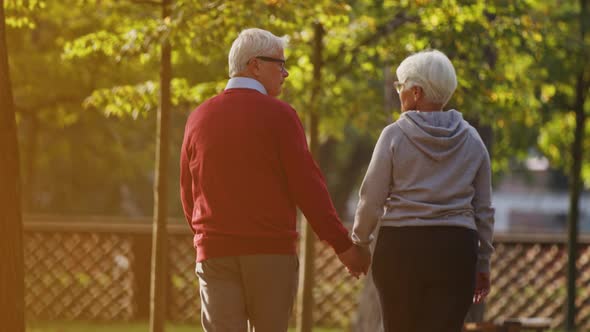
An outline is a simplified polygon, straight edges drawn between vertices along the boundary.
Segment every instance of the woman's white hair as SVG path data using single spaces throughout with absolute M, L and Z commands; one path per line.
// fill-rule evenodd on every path
M 230 50 L 228 59 L 229 65 L 229 76 L 233 77 L 242 72 L 246 69 L 248 61 L 252 58 L 258 56 L 270 56 L 270 53 L 280 50 L 284 50 L 287 44 L 287 37 L 278 37 L 268 31 L 255 28 L 242 30 L 234 41 Z
M 423 90 L 427 101 L 435 103 L 447 104 L 454 92 L 457 86 L 457 79 L 455 70 L 449 58 L 443 53 L 437 50 L 427 50 L 412 55 L 403 60 L 396 70 L 397 77 L 400 83 L 404 83 L 404 89 L 414 86 L 420 86 Z

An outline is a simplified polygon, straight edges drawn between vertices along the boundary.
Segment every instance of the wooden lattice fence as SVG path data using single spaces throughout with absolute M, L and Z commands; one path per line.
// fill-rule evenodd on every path
M 567 250 L 565 236 L 553 235 L 505 235 L 496 237 L 496 251 L 492 264 L 492 270 L 493 288 L 490 294 L 485 313 L 486 320 L 494 321 L 503 320 L 510 317 L 546 317 L 551 318 L 553 327 L 563 326 L 565 317 Z M 585 235 L 580 241 L 577 265 L 579 272 L 577 283 L 578 290 L 576 303 L 578 310 L 576 325 L 585 330 L 590 330 L 590 239 Z
M 63 319 L 102 320 L 126 320 L 147 318 L 149 305 L 149 273 L 151 237 L 151 221 L 108 218 L 61 218 L 27 217 L 25 221 L 25 275 L 27 320 Z M 563 325 L 563 313 L 566 296 L 565 285 L 566 256 L 565 236 L 498 235 L 492 271 L 493 287 L 486 309 L 486 320 L 500 320 L 510 317 L 527 317 L 540 316 L 553 318 L 554 327 Z M 363 280 L 356 280 L 348 275 L 331 249 L 322 243 L 316 243 L 316 279 L 313 295 L 315 300 L 314 323 L 319 326 L 347 327 L 355 314 Z M 186 322 L 199 320 L 199 304 L 198 283 L 194 271 L 194 255 L 191 232 L 182 220 L 171 220 L 169 230 L 169 283 L 167 301 L 168 318 L 173 321 Z M 584 237 L 580 239 L 578 266 L 580 270 L 578 281 L 578 326 L 590 331 L 590 238 Z
M 26 232 L 24 237 L 25 251 L 25 286 L 26 290 L 25 301 L 28 316 L 38 319 L 52 319 L 58 317 L 64 319 L 84 319 L 117 320 L 134 318 L 134 274 L 129 272 L 129 266 L 134 260 L 130 244 L 126 237 L 116 234 L 99 234 L 82 232 L 78 233 L 58 232 Z

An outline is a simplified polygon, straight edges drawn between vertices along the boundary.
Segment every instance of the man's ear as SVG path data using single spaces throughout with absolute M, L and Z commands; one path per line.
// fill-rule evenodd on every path
M 256 77 L 260 76 L 259 75 L 260 68 L 258 59 L 254 58 L 253 58 L 248 62 L 247 67 L 249 72 Z
M 421 98 L 423 94 L 423 91 L 421 87 L 419 86 L 414 86 L 410 89 L 412 89 L 412 91 L 414 98 L 415 101 Z

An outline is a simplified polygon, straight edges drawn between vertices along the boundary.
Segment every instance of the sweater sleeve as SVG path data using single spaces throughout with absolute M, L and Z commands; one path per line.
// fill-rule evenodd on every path
M 192 192 L 193 180 L 190 169 L 189 139 L 190 135 L 188 126 L 187 125 L 185 132 L 180 155 L 180 193 L 183 210 L 187 223 L 192 227 L 192 219 L 194 203 L 193 194 Z
M 392 182 L 393 162 L 393 152 L 391 147 L 392 143 L 388 128 L 394 127 L 387 127 L 381 134 L 376 145 L 368 168 L 360 189 L 359 200 L 356 211 L 352 234 L 352 239 L 354 243 L 362 246 L 368 246 L 373 240 L 373 233 L 384 211 L 384 207 Z
M 305 216 L 314 231 L 318 236 L 320 240 L 328 242 L 338 254 L 350 248 L 352 243 L 348 236 L 348 232 L 339 219 L 328 192 L 325 181 L 309 150 L 301 121 L 293 109 L 285 112 L 286 116 L 278 127 L 280 159 L 285 172 L 288 189 L 295 202 Z
M 478 272 L 490 272 L 490 258 L 494 251 L 492 243 L 493 239 L 494 215 L 495 210 L 492 206 L 491 198 L 492 194 L 491 179 L 491 169 L 489 156 L 484 146 L 485 155 L 473 183 L 475 192 L 472 204 L 474 211 L 479 240 L 479 245 L 477 267 Z

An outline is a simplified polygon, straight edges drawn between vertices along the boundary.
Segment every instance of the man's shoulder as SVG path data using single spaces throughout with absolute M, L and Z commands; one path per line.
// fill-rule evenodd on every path
M 291 105 L 284 101 L 275 97 L 256 92 L 255 92 L 249 95 L 259 103 L 263 103 L 269 107 L 280 109 L 287 111 L 294 111 L 293 107 Z
M 249 91 L 245 89 L 238 89 L 242 91 L 233 91 L 224 91 L 206 100 L 196 107 L 192 113 L 201 113 L 209 109 L 224 108 L 227 103 L 230 102 L 233 108 L 237 107 L 245 109 L 251 109 L 255 110 L 259 113 L 264 114 L 264 113 L 290 117 L 298 115 L 295 110 L 289 103 L 271 96 L 266 95 L 253 90 Z M 233 98 L 238 98 L 237 103 L 235 99 L 232 101 Z
M 271 101 L 274 108 L 275 106 L 277 110 L 287 115 L 293 116 L 297 116 L 297 113 L 295 109 L 288 103 L 279 99 L 271 97 L 268 98 L 274 99 Z
M 252 102 L 251 106 L 255 106 L 260 109 L 265 109 L 269 111 L 274 114 L 282 114 L 292 116 L 297 114 L 295 110 L 289 103 L 277 98 L 256 92 L 248 95 L 248 96 L 252 98 Z
M 210 104 L 213 101 L 219 98 L 221 94 L 217 94 L 217 95 L 211 97 L 207 99 L 206 99 L 199 104 L 193 109 L 193 113 L 201 109 L 207 108 Z
M 252 89 L 235 88 L 233 89 L 225 90 L 217 95 L 209 99 L 208 101 L 214 100 L 218 98 L 221 99 L 242 98 L 251 99 L 255 103 L 263 103 L 267 105 L 272 106 L 279 108 L 292 109 L 291 105 L 284 101 L 274 97 L 264 94 Z

